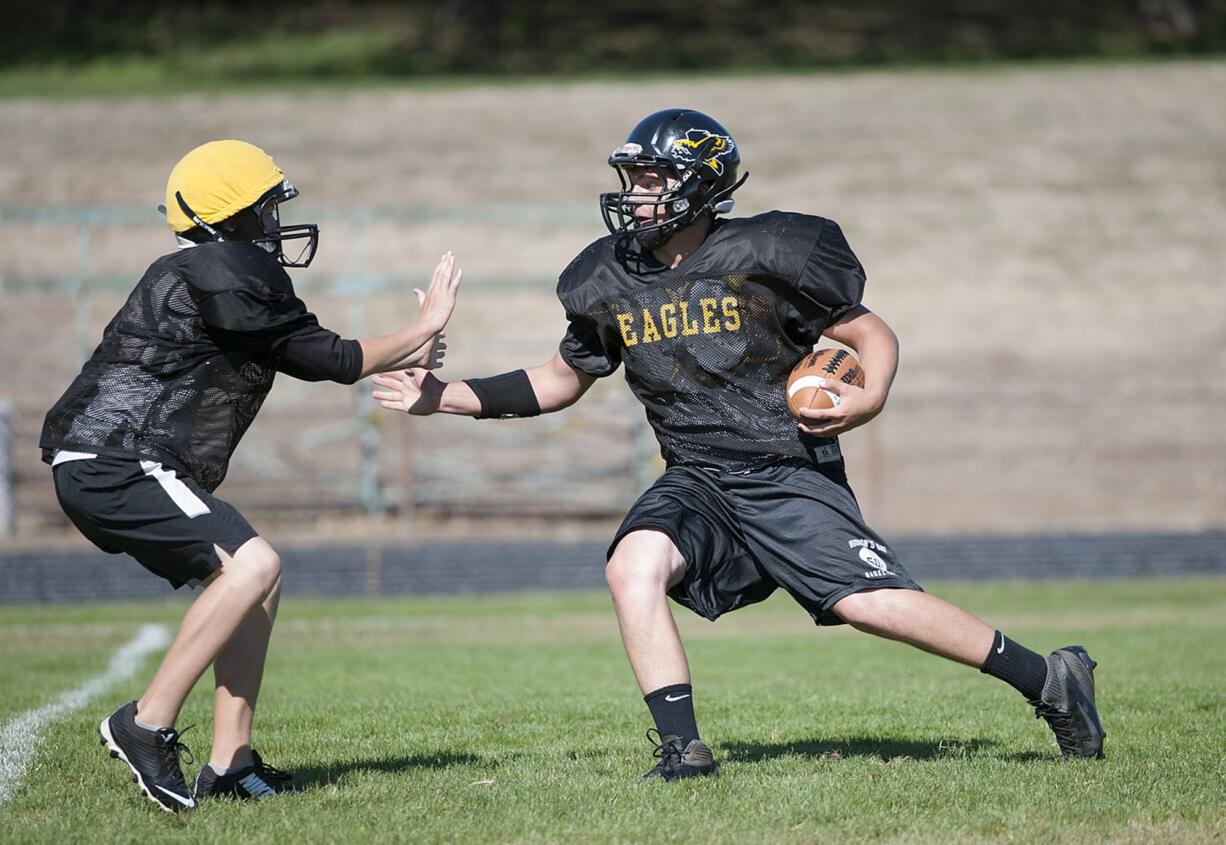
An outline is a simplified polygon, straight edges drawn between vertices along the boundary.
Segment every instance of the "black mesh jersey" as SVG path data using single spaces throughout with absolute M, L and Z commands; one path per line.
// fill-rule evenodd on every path
M 816 344 L 824 330 L 860 301 L 865 279 L 863 269 L 836 223 L 819 217 L 775 211 L 749 218 L 717 220 L 703 244 L 677 269 L 667 269 L 626 235 L 610 235 L 588 246 L 561 275 L 557 291 L 570 323 L 559 350 L 570 366 L 596 377 L 610 375 L 624 362 L 628 385 L 645 408 L 668 465 L 691 464 L 733 469 L 753 467 L 788 459 L 818 460 L 834 441 L 801 433 L 786 407 L 786 381 L 791 367 Z
M 211 493 L 224 479 L 232 452 L 258 412 L 279 369 L 301 378 L 355 382 L 361 369 L 361 345 L 324 330 L 294 292 L 291 280 L 272 255 L 252 243 L 235 241 L 205 243 L 156 259 L 105 329 L 101 342 L 70 387 L 47 414 L 40 441 L 44 460 L 50 462 L 57 449 L 156 460 L 185 472 Z

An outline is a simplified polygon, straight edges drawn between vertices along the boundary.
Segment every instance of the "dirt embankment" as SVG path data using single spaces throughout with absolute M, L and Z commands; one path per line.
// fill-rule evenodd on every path
M 902 365 L 890 404 L 874 424 L 845 438 L 853 481 L 871 520 L 888 533 L 1195 529 L 1226 524 L 1226 300 L 1222 286 L 1226 257 L 1226 110 L 1219 108 L 1226 64 L 1205 62 L 954 73 L 877 73 L 665 82 L 332 93 L 309 96 L 195 96 L 164 100 L 0 103 L 7 162 L 0 172 L 0 207 L 154 206 L 170 166 L 189 147 L 213 137 L 247 137 L 270 150 L 304 192 L 286 218 L 321 213 L 326 221 L 320 259 L 298 278 L 322 318 L 344 330 L 380 331 L 395 326 L 440 251 L 456 250 L 472 282 L 453 326 L 448 371 L 462 377 L 546 359 L 564 326 L 550 287 L 559 269 L 602 230 L 594 199 L 613 179 L 603 160 L 639 116 L 679 103 L 710 111 L 735 133 L 751 178 L 738 195 L 738 214 L 785 207 L 838 219 L 870 273 L 866 303 L 892 323 L 902 342 Z M 452 420 L 383 420 L 368 442 L 366 464 L 389 499 L 405 494 L 441 510 L 491 512 L 532 500 L 543 510 L 612 514 L 651 476 L 650 447 L 623 385 L 614 379 L 596 396 L 555 420 L 502 425 Z M 81 265 L 89 278 L 133 277 L 170 242 L 160 224 L 104 223 L 88 228 L 9 215 L 0 231 L 2 393 L 18 402 L 22 522 L 28 532 L 46 531 L 55 513 L 33 445 L 41 414 L 76 371 L 79 335 L 95 339 L 120 294 L 86 289 L 83 297 L 31 292 L 22 279 L 71 279 Z M 358 392 L 286 383 L 280 384 L 235 461 L 226 495 L 252 508 L 291 503 L 287 519 L 316 519 L 319 505 L 352 509 L 362 488 Z

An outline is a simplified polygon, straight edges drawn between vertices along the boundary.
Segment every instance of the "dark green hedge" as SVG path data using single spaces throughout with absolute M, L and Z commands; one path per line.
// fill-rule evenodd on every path
M 959 0 L 943 3 L 902 0 L 799 2 L 792 0 L 706 0 L 691 2 L 512 0 L 380 3 L 261 0 L 196 0 L 173 5 L 141 0 L 10 0 L 0 39 L 0 65 L 69 64 L 106 58 L 151 57 L 174 64 L 180 57 L 222 47 L 242 55 L 235 72 L 281 72 L 325 76 L 394 76 L 443 73 L 625 72 L 704 68 L 796 68 L 843 64 L 977 60 L 981 59 L 1214 53 L 1226 50 L 1226 0 Z M 289 37 L 299 52 L 310 53 L 315 39 L 346 32 L 365 34 L 345 48 L 326 50 L 297 62 L 278 61 L 270 46 Z

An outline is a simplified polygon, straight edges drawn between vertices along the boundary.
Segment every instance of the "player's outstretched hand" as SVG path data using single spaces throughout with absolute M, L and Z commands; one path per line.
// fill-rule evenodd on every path
M 425 369 L 415 368 L 407 370 L 382 373 L 373 377 L 374 384 L 384 389 L 372 391 L 372 396 L 382 407 L 415 415 L 430 415 L 438 410 L 441 396 L 445 383 L 437 379 Z
M 445 337 L 442 331 L 454 311 L 458 289 L 462 278 L 462 270 L 455 268 L 455 256 L 450 252 L 443 255 L 433 274 L 428 290 L 424 292 L 418 288 L 413 289 L 420 309 L 419 322 L 432 331 L 429 339 L 396 365 L 402 368 L 414 368 L 435 369 L 441 367 L 446 348 Z
M 417 295 L 421 311 L 419 319 L 432 328 L 434 334 L 441 332 L 449 320 L 454 310 L 457 296 L 463 273 L 462 269 L 456 268 L 454 255 L 449 251 L 443 255 L 433 274 L 430 284 L 424 293 L 419 289 L 413 289 Z
M 834 437 L 867 423 L 880 413 L 882 406 L 866 389 L 847 384 L 838 379 L 824 379 L 820 387 L 833 393 L 839 398 L 839 403 L 830 409 L 802 408 L 798 412 L 809 421 L 799 423 L 800 429 L 810 434 L 826 437 Z
M 446 335 L 440 332 L 430 336 L 428 340 L 403 360 L 397 363 L 400 368 L 407 368 L 436 369 L 442 367 L 447 347 L 445 340 Z M 424 316 L 426 294 L 419 289 L 413 289 Z

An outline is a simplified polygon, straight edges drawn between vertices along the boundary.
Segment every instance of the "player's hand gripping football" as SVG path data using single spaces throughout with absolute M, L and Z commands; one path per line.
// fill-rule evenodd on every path
M 446 348 L 443 331 L 454 310 L 463 271 L 455 268 L 455 258 L 451 252 L 446 252 L 436 267 L 427 291 L 414 288 L 420 310 L 419 321 L 433 330 L 428 341 L 401 362 L 404 367 L 432 369 L 441 367 Z
M 800 429 L 807 433 L 824 437 L 835 437 L 867 423 L 877 416 L 882 410 L 883 402 L 879 401 L 867 389 L 844 383 L 838 379 L 823 379 L 821 388 L 835 394 L 839 401 L 834 407 L 822 409 L 816 408 L 803 408 L 798 411 L 808 421 L 799 423 Z
M 400 411 L 413 415 L 429 415 L 438 411 L 442 392 L 446 385 L 427 370 L 422 368 L 383 373 L 373 377 L 374 384 L 383 389 L 373 391 L 372 395 L 383 408 Z

